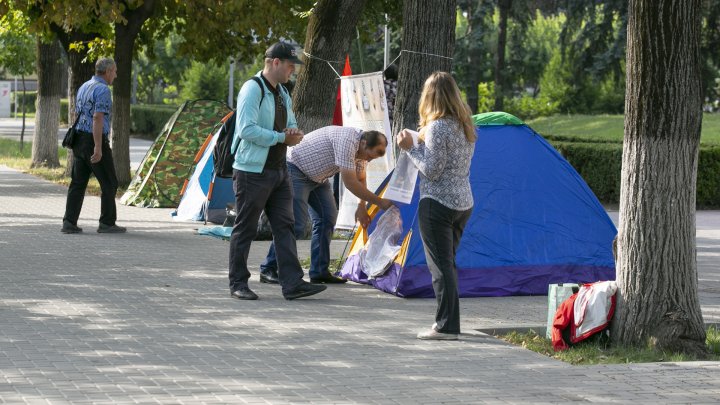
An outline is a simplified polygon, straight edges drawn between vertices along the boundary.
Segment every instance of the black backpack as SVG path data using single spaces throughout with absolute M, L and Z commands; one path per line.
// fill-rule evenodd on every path
M 223 124 L 213 151 L 214 169 L 216 177 L 227 178 L 232 178 L 233 174 L 234 152 L 232 149 L 232 145 L 234 137 L 237 110 L 235 110 L 228 120 Z M 262 103 L 265 95 L 264 88 L 259 77 L 253 76 L 250 80 L 255 81 L 261 90 L 260 106 Z

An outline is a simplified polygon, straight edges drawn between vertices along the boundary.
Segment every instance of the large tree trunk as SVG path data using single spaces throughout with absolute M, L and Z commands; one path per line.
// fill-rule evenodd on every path
M 349 50 L 359 19 L 365 5 L 365 0 L 320 0 L 314 8 L 309 20 L 304 48 L 305 52 L 318 58 L 330 61 L 343 61 L 346 54 Z M 333 116 L 338 85 L 336 73 L 322 60 L 310 58 L 305 58 L 305 65 L 299 75 L 293 94 L 293 104 L 299 127 L 306 133 L 331 124 Z M 338 65 L 333 67 L 339 72 L 342 65 Z
M 403 18 L 402 49 L 412 52 L 403 52 L 399 60 L 398 87 L 393 116 L 393 126 L 392 133 L 396 135 L 402 128 L 417 129 L 418 119 L 418 104 L 420 95 L 424 82 L 429 75 L 436 71 L 451 71 L 455 40 L 456 0 L 419 0 L 417 1 L 405 1 L 403 5 Z
M 129 146 L 130 124 L 130 105 L 132 81 L 132 61 L 134 50 L 134 44 L 143 24 L 153 12 L 156 2 L 155 0 L 145 0 L 140 7 L 134 9 L 126 8 L 123 14 L 127 23 L 115 23 L 115 52 L 114 57 L 117 67 L 117 76 L 113 85 L 113 107 L 111 117 L 111 141 L 116 172 L 119 186 L 124 187 L 130 184 L 131 179 Z
M 38 82 L 37 105 L 35 119 L 35 130 L 32 151 L 32 160 L 31 167 L 59 167 L 58 150 L 58 142 L 57 138 L 60 118 L 60 100 L 62 96 L 62 81 L 57 79 L 63 74 L 64 64 L 61 59 L 61 47 L 58 41 L 54 40 L 50 43 L 43 43 L 38 37 L 37 44 L 37 70 Z
M 116 30 L 116 45 L 114 57 L 117 65 L 117 76 L 113 85 L 113 106 L 111 116 L 111 141 L 118 183 L 122 187 L 127 186 L 131 180 L 130 170 L 129 145 L 130 121 L 130 101 L 132 56 L 134 45 L 134 38 L 130 39 L 124 36 L 126 28 L 118 26 Z
M 696 180 L 701 120 L 701 86 L 699 45 L 701 0 L 630 0 L 629 7 L 625 133 L 622 169 L 617 274 L 619 300 L 611 337 L 618 343 L 644 345 L 648 343 L 660 349 L 700 354 L 705 353 L 705 332 L 697 292 L 697 282 L 695 226 Z
M 57 36 L 62 45 L 63 49 L 68 56 L 69 70 L 68 80 L 69 84 L 68 93 L 68 122 L 71 126 L 75 121 L 76 116 L 75 107 L 77 92 L 80 86 L 94 75 L 94 62 L 89 61 L 86 47 L 70 49 L 70 44 L 78 42 L 85 43 L 100 36 L 96 33 L 66 32 L 59 26 L 52 24 L 51 29 Z M 65 175 L 69 177 L 72 171 L 73 159 L 73 155 L 72 150 L 68 150 L 66 164 Z
M 505 68 L 505 54 L 507 39 L 507 27 L 508 17 L 512 4 L 512 0 L 499 0 L 498 4 L 499 10 L 498 44 L 496 64 L 495 67 L 495 98 L 494 111 L 502 111 L 504 107 L 504 86 L 503 71 Z

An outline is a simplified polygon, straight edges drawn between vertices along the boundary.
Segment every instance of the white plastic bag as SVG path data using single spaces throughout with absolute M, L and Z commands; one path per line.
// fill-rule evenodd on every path
M 393 206 L 384 213 L 378 221 L 377 226 L 369 237 L 366 246 L 360 253 L 360 260 L 364 273 L 371 279 L 382 275 L 388 268 L 399 252 L 401 245 L 397 244 L 402 232 L 402 220 L 399 209 Z
M 384 198 L 406 204 L 411 202 L 413 196 L 418 175 L 418 169 L 406 153 L 404 152 L 399 157 L 390 180 L 383 196 Z

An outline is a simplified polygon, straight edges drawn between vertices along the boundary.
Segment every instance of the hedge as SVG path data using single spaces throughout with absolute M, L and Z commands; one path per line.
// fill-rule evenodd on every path
M 164 126 L 167 121 L 173 114 L 177 110 L 177 106 L 159 105 L 131 105 L 131 112 L 130 117 L 131 121 L 130 130 L 131 134 L 151 139 L 155 139 Z M 67 99 L 61 99 L 61 122 L 67 125 L 68 107 L 68 103 Z
M 605 204 L 619 204 L 622 154 L 622 143 L 586 142 L 574 142 L 562 141 L 557 137 L 553 137 L 550 142 L 568 161 L 580 174 L 601 202 Z M 700 146 L 697 182 L 697 200 L 696 205 L 698 209 L 720 208 L 720 147 L 714 146 Z
M 25 100 L 25 113 L 34 113 L 36 110 L 35 102 L 36 104 L 37 92 L 35 91 L 25 91 L 25 97 L 23 97 L 23 92 L 18 90 L 17 95 L 17 100 L 18 104 L 17 109 L 19 115 L 22 110 L 22 101 Z M 11 103 L 11 111 L 15 111 L 15 99 L 13 96 Z
M 174 106 L 160 105 L 131 105 L 130 120 L 131 118 L 130 132 L 134 135 L 138 135 L 155 139 L 168 120 L 178 108 Z

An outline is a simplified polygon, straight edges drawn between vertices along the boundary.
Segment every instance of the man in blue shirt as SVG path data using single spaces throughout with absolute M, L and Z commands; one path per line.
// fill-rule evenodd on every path
M 116 64 L 112 58 L 101 58 L 96 62 L 95 75 L 81 86 L 77 94 L 76 104 L 77 122 L 76 128 L 77 132 L 73 146 L 73 167 L 61 232 L 69 234 L 83 232 L 77 223 L 81 210 L 87 185 L 91 174 L 95 175 L 101 187 L 101 213 L 97 233 L 124 233 L 127 229 L 116 225 L 117 213 L 115 199 L 118 183 L 108 136 L 110 131 L 110 116 L 112 108 L 111 92 L 109 88 L 116 76 Z
M 282 288 L 283 296 L 289 300 L 314 295 L 326 289 L 325 285 L 314 285 L 303 280 L 304 273 L 297 256 L 296 240 L 294 233 L 293 194 L 286 161 L 287 146 L 297 145 L 303 139 L 303 132 L 298 129 L 289 94 L 282 84 L 288 81 L 295 68 L 295 64 L 302 64 L 293 46 L 280 41 L 266 50 L 263 70 L 256 75 L 257 79 L 247 81 L 242 87 L 238 95 L 235 131 L 232 148 L 235 157 L 233 165 L 233 182 L 236 200 L 236 218 L 230 241 L 229 264 L 229 283 L 231 298 L 243 300 L 254 300 L 259 297 L 247 286 L 250 275 L 247 264 L 250 247 L 257 233 L 257 223 L 261 213 L 265 209 L 271 226 L 278 265 L 278 281 Z

